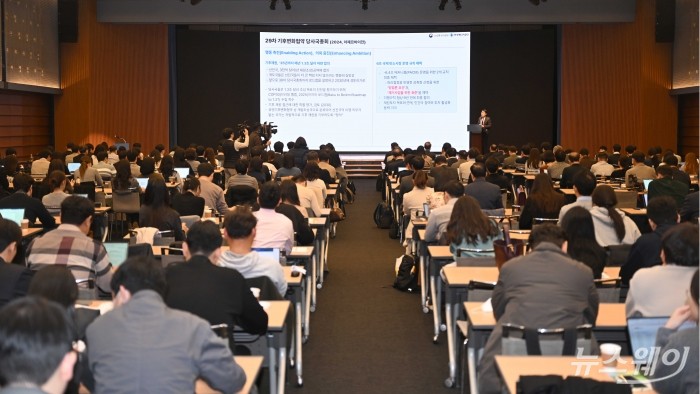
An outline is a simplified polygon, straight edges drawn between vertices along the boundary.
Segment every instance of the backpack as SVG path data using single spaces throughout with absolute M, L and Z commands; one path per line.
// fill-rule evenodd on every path
M 355 201 L 356 193 L 356 188 L 354 184 L 351 180 L 348 180 L 346 191 L 347 203 L 351 204 Z
M 390 207 L 384 202 L 380 202 L 377 206 L 374 212 L 374 219 L 375 223 L 378 227 L 383 229 L 387 229 L 391 227 L 392 222 L 394 222 L 394 216 L 392 211 Z
M 399 262 L 396 278 L 393 287 L 398 290 L 411 292 L 419 290 L 418 282 L 418 278 L 415 265 L 415 259 L 409 255 L 404 255 L 398 259 L 400 259 L 400 264 Z
M 399 239 L 401 235 L 401 233 L 400 224 L 396 222 L 396 221 L 392 219 L 392 221 L 389 227 L 389 238 L 392 239 Z
M 384 186 L 384 182 L 383 173 L 378 174 L 378 175 L 376 179 L 376 191 L 379 192 L 383 192 Z

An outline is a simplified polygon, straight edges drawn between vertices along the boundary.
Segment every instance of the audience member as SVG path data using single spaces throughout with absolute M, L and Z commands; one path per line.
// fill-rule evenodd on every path
M 471 174 L 471 166 L 476 162 L 476 158 L 479 153 L 476 149 L 472 148 L 466 154 L 465 160 L 457 165 L 459 177 L 462 183 L 466 184 Z M 455 168 L 454 166 L 451 167 Z
M 40 200 L 31 197 L 34 181 L 28 174 L 20 173 L 15 175 L 13 182 L 15 192 L 12 194 L 0 200 L 0 209 L 24 209 L 24 218 L 28 220 L 32 225 L 38 218 L 44 228 L 49 229 L 55 227 L 55 220 L 45 207 Z
M 503 168 L 515 168 L 516 164 L 517 156 L 517 149 L 516 147 L 512 145 L 508 147 L 508 156 L 506 156 L 503 160 Z
M 502 325 L 506 323 L 520 325 L 529 328 L 572 328 L 584 324 L 595 324 L 599 303 L 598 294 L 593 281 L 593 275 L 590 268 L 566 255 L 567 245 L 565 232 L 554 224 L 543 224 L 534 228 L 530 236 L 531 253 L 511 260 L 502 266 L 492 298 L 493 313 L 497 323 L 486 344 L 483 356 L 478 366 L 478 376 L 480 393 L 502 393 L 501 382 L 496 371 L 494 356 L 501 353 Z
M 573 180 L 573 185 L 574 193 L 576 197 L 576 201 L 572 203 L 563 206 L 560 211 L 558 217 L 559 222 L 561 222 L 565 214 L 572 208 L 578 206 L 582 207 L 589 211 L 592 207 L 592 200 L 591 195 L 597 184 L 595 176 L 589 171 L 583 171 L 578 173 Z
M 131 175 L 132 177 L 137 178 L 141 176 L 140 165 L 136 162 L 139 158 L 139 154 L 140 152 L 134 149 L 127 151 L 127 159 L 130 165 L 130 169 Z
M 540 158 L 540 150 L 537 148 L 531 148 L 529 154 L 529 155 L 525 163 L 525 174 L 540 174 L 540 168 L 543 164 Z
M 682 222 L 689 222 L 698 223 L 699 210 L 700 202 L 700 193 L 696 191 L 689 194 L 685 197 L 683 202 L 680 208 L 679 213 Z
M 459 181 L 459 175 L 457 170 L 448 166 L 447 165 L 447 161 L 445 157 L 441 155 L 437 155 L 434 161 L 434 166 L 430 171 L 429 175 L 434 178 L 434 190 L 440 192 L 444 192 L 447 184 L 452 181 Z
M 204 208 L 205 204 L 205 200 L 200 196 L 201 190 L 199 179 L 195 178 L 189 178 L 184 181 L 183 188 L 183 192 L 174 194 L 172 198 L 172 208 L 181 216 L 198 216 L 203 217 Z
M 33 273 L 34 272 L 22 265 L 12 263 L 18 252 L 18 248 L 21 248 L 22 234 L 20 227 L 14 222 L 9 220 L 0 218 L 0 308 L 10 301 L 23 296 L 27 293 Z
M 613 147 L 613 153 L 609 155 L 608 159 L 608 163 L 614 166 L 617 166 L 621 155 L 620 152 L 622 149 L 620 144 L 614 144 Z
M 211 330 L 210 323 L 191 314 L 166 307 L 163 299 L 166 289 L 166 281 L 161 264 L 147 257 L 128 258 L 117 270 L 111 284 L 114 297 L 114 310 L 97 319 L 87 330 L 89 366 L 96 380 L 96 392 L 157 392 L 161 393 L 194 392 L 195 380 L 200 377 L 214 389 L 227 393 L 238 392 L 243 386 L 246 379 L 243 370 L 236 364 L 226 343 Z M 205 292 L 214 288 L 213 284 L 230 273 L 219 272 L 205 281 L 187 280 L 186 287 L 201 286 L 199 296 L 210 295 L 205 301 L 208 306 L 215 305 L 211 301 L 215 299 L 220 306 L 227 301 L 232 302 L 233 297 L 225 297 L 226 292 Z M 217 269 L 212 263 L 206 262 L 207 266 Z M 170 292 L 174 289 L 171 283 Z
M 589 157 L 589 150 L 586 148 L 581 148 L 579 151 L 580 156 L 579 160 L 580 164 L 588 170 L 590 171 L 595 161 L 593 158 Z
M 64 310 L 57 304 L 38 297 L 25 297 L 12 302 L 0 310 L 0 381 L 4 385 L 0 391 L 4 394 L 20 393 L 63 394 L 73 376 L 74 367 L 78 357 L 72 345 L 74 339 L 70 323 Z
M 498 159 L 494 157 L 491 157 L 486 160 L 485 164 L 487 172 L 487 176 L 484 178 L 488 182 L 496 185 L 502 190 L 511 190 L 511 183 L 508 177 L 504 175 L 502 171 L 499 170 L 499 163 Z
M 597 154 L 597 162 L 591 166 L 590 170 L 595 176 L 608 177 L 611 175 L 614 170 L 613 165 L 609 164 L 608 159 L 608 154 L 605 152 L 601 152 Z
M 51 153 L 47 150 L 43 150 L 38 154 L 39 158 L 31 163 L 31 176 L 33 177 L 42 178 L 48 175 L 48 168 L 51 161 Z
M 324 201 L 319 201 L 318 196 L 317 198 L 316 193 L 307 187 L 306 188 L 307 183 L 306 179 L 301 174 L 292 178 L 296 185 L 299 198 L 301 206 L 305 208 L 309 216 L 321 217 L 321 207 Z
M 65 192 L 65 190 L 67 183 L 67 179 L 63 171 L 58 170 L 56 171 L 52 171 L 48 177 L 48 184 L 51 191 L 50 193 L 44 195 L 41 199 L 42 204 L 46 207 L 47 211 L 52 215 L 60 215 L 61 202 L 71 195 Z
M 67 265 L 77 280 L 82 281 L 93 279 L 98 287 L 104 291 L 109 292 L 109 285 L 112 275 L 112 268 L 106 251 L 102 243 L 88 236 L 95 212 L 93 203 L 88 199 L 77 196 L 69 196 L 61 203 L 61 223 L 58 228 L 32 240 L 27 249 L 27 264 L 30 269 L 37 271 L 51 265 Z M 88 293 L 87 282 L 80 287 Z
M 306 179 L 306 186 L 314 192 L 319 200 L 319 205 L 324 205 L 325 200 L 327 196 L 327 191 L 325 182 L 321 178 L 321 170 L 315 162 L 308 162 L 305 167 L 303 171 L 303 175 Z
M 631 157 L 627 156 L 620 156 L 619 161 L 618 159 L 619 168 L 612 172 L 610 178 L 615 179 L 623 179 L 626 173 L 631 167 L 632 162 Z
M 672 179 L 679 181 L 689 187 L 691 186 L 691 182 L 690 175 L 683 171 L 678 168 L 679 161 L 675 154 L 670 153 L 663 157 L 663 165 L 668 167 L 672 169 Z
M 171 232 L 164 236 L 174 236 L 176 241 L 180 241 L 184 240 L 184 236 L 183 225 L 180 219 L 179 213 L 170 207 L 170 195 L 164 180 L 160 174 L 153 174 L 149 177 L 146 190 L 144 196 L 144 201 L 139 210 L 139 227 L 154 227 L 161 231 Z
M 550 177 L 546 174 L 537 174 L 534 180 L 528 197 L 520 215 L 519 224 L 519 229 L 531 229 L 533 226 L 533 220 L 539 218 L 555 219 L 559 217 L 559 212 L 566 202 L 564 195 L 554 190 Z
M 667 362 L 657 363 L 653 374 L 652 387 L 658 394 L 695 393 L 699 391 L 698 373 L 699 365 L 698 355 L 699 351 L 698 304 L 699 295 L 698 288 L 698 271 L 696 270 L 690 282 L 688 295 L 686 299 L 685 305 L 679 307 L 673 312 L 665 325 L 658 330 L 656 337 L 656 346 L 658 350 L 658 355 L 674 354 L 687 355 L 682 364 Z M 693 323 L 691 328 L 679 329 L 684 322 Z
M 639 269 L 629 281 L 630 286 L 626 301 L 626 313 L 628 317 L 640 315 L 645 316 L 669 316 L 677 308 L 683 305 L 686 298 L 686 289 L 677 284 L 687 283 L 698 269 L 698 236 L 698 226 L 684 223 L 675 226 L 667 231 L 661 239 L 661 257 L 662 265 Z
M 454 206 L 458 198 L 464 195 L 464 188 L 459 181 L 455 180 L 447 183 L 444 192 L 444 199 L 445 205 L 432 210 L 428 218 L 428 221 L 426 225 L 425 240 L 427 242 L 434 242 L 439 240 L 444 234 L 451 216 Z
M 589 170 L 585 167 L 579 162 L 580 157 L 578 152 L 571 152 L 568 156 L 570 165 L 562 170 L 562 173 L 560 181 L 560 187 L 563 189 L 573 188 L 573 180 L 576 175 L 581 172 Z
M 309 245 L 313 244 L 314 238 L 313 232 L 308 223 L 308 212 L 300 204 L 297 187 L 295 183 L 291 180 L 286 180 L 281 182 L 280 187 L 280 192 L 281 202 L 275 209 L 276 212 L 282 214 L 292 221 L 296 242 L 300 245 Z
M 434 192 L 433 188 L 427 186 L 428 176 L 424 171 L 420 170 L 413 174 L 412 179 L 414 186 L 411 191 L 405 194 L 403 198 L 403 214 L 414 217 L 417 211 L 423 211 L 423 204 L 427 202 L 430 196 Z
M 463 257 L 472 257 L 493 256 L 493 241 L 502 238 L 501 234 L 496 223 L 485 215 L 481 210 L 477 200 L 470 196 L 465 195 L 458 198 L 452 210 L 450 218 L 446 228 L 446 240 L 450 246 L 450 250 L 454 258 Z
M 554 153 L 555 161 L 547 166 L 547 172 L 550 177 L 554 180 L 559 180 L 562 178 L 562 174 L 565 168 L 569 167 L 569 165 L 566 161 L 567 154 L 563 150 L 559 150 Z
M 673 179 L 673 167 L 668 165 L 661 165 L 656 168 L 656 178 L 649 183 L 648 190 L 648 201 L 650 202 L 654 199 L 663 196 L 669 196 L 673 198 L 677 208 L 681 206 L 685 197 L 689 192 L 689 186 L 683 182 Z
M 464 194 L 474 197 L 479 203 L 481 209 L 490 210 L 500 209 L 504 208 L 500 188 L 494 184 L 490 183 L 485 180 L 486 172 L 485 164 L 476 162 L 471 167 L 471 176 L 472 182 L 466 186 Z
M 90 156 L 84 156 L 80 162 L 80 167 L 72 174 L 77 183 L 88 183 L 92 182 L 97 186 L 103 186 L 102 176 L 93 168 L 92 160 Z
M 283 155 L 282 162 L 283 163 L 282 167 L 278 170 L 276 175 L 276 179 L 282 179 L 288 177 L 292 177 L 301 175 L 301 170 L 295 166 L 294 157 L 295 156 L 291 153 L 288 152 Z
M 698 177 L 698 168 L 699 166 L 697 157 L 694 152 L 690 152 L 686 154 L 684 163 L 680 170 L 685 172 L 690 176 Z
M 110 161 L 107 151 L 101 151 L 96 153 L 96 156 L 98 163 L 93 166 L 93 167 L 98 173 L 101 176 L 102 180 L 109 180 L 116 175 L 116 170 L 114 166 Z
M 637 182 L 641 182 L 646 179 L 653 179 L 657 176 L 653 168 L 645 164 L 645 157 L 643 152 L 639 151 L 635 151 L 631 156 L 632 162 L 632 167 L 626 171 L 625 176 L 625 182 L 628 187 L 634 187 L 630 179 L 630 175 L 636 177 Z
M 606 264 L 607 254 L 604 248 L 601 247 L 596 240 L 594 227 L 592 217 L 588 209 L 581 206 L 574 206 L 564 215 L 560 221 L 560 225 L 565 232 L 568 240 L 567 254 L 573 259 L 581 262 L 591 268 L 595 279 L 600 279 Z
M 205 201 L 205 205 L 219 212 L 219 214 L 223 215 L 229 210 L 224 197 L 224 191 L 217 185 L 213 183 L 214 169 L 210 163 L 200 163 L 198 169 L 198 178 L 200 182 L 200 195 Z
M 407 193 L 414 189 L 414 177 L 415 173 L 420 172 L 424 172 L 423 170 L 425 167 L 425 161 L 422 157 L 418 156 L 414 156 L 411 162 L 411 166 L 414 171 L 414 174 L 408 175 L 400 178 L 399 187 L 399 194 L 403 197 Z M 435 179 L 426 173 L 426 185 L 431 188 L 433 188 L 435 183 Z
M 280 186 L 274 182 L 267 182 L 261 188 L 258 199 L 260 210 L 253 213 L 257 219 L 256 236 L 254 240 L 253 247 L 260 248 L 278 248 L 285 251 L 288 256 L 291 252 L 294 241 L 294 230 L 292 221 L 282 214 L 276 212 L 275 209 L 281 201 L 281 193 Z
M 641 234 L 636 224 L 620 210 L 615 208 L 617 204 L 617 198 L 614 190 L 609 185 L 598 185 L 591 195 L 593 206 L 590 211 L 593 218 L 594 224 L 596 231 L 596 239 L 602 247 L 613 245 L 625 244 L 632 245 L 641 235 Z
M 309 151 L 306 140 L 302 137 L 298 137 L 295 142 L 293 148 L 288 151 L 294 158 L 294 166 L 298 168 L 303 171 L 305 167 L 307 161 L 306 156 Z
M 256 235 L 256 228 L 257 220 L 250 210 L 243 208 L 237 208 L 226 214 L 224 221 L 224 239 L 229 248 L 221 254 L 218 262 L 220 266 L 236 270 L 246 279 L 264 276 L 269 278 L 275 285 L 281 297 L 287 293 L 287 284 L 283 269 L 279 262 L 259 254 L 251 248 Z
M 652 232 L 641 235 L 634 243 L 631 248 L 627 259 L 621 268 L 620 272 L 620 276 L 624 285 L 628 285 L 629 281 L 639 269 L 652 267 L 662 263 L 660 255 L 661 249 L 661 239 L 665 233 L 679 222 L 679 217 L 674 200 L 669 196 L 661 196 L 653 200 L 650 200 L 647 209 L 647 213 L 648 219 Z
M 236 162 L 234 167 L 237 172 L 233 175 L 229 176 L 226 187 L 229 188 L 233 186 L 247 186 L 252 188 L 258 191 L 259 187 L 259 181 L 255 178 L 247 174 L 248 170 L 248 162 L 244 160 Z

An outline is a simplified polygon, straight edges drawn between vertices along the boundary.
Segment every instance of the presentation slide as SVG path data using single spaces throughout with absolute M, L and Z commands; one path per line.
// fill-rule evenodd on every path
M 470 114 L 470 33 L 400 33 L 382 34 L 290 33 L 260 33 L 260 121 L 275 122 L 279 131 L 276 140 L 290 141 L 304 135 L 310 148 L 317 148 L 320 144 L 332 142 L 338 151 L 387 152 L 392 142 L 399 142 L 402 147 L 417 147 L 429 139 L 436 147 L 448 141 L 459 146 L 468 146 L 467 124 L 476 122 L 479 113 Z

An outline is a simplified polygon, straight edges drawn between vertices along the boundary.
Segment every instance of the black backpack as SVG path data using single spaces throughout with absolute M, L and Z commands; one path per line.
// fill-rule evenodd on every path
M 415 270 L 415 259 L 409 255 L 404 255 L 400 264 L 396 278 L 393 287 L 398 290 L 411 292 L 419 290 L 418 281 L 418 276 Z
M 390 206 L 383 202 L 380 202 L 377 206 L 374 213 L 374 220 L 376 225 L 380 228 L 385 229 L 389 229 L 394 221 L 394 216 Z

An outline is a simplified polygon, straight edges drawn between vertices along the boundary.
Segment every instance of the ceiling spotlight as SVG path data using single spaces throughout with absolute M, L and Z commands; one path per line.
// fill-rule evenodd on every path
M 444 11 L 445 7 L 449 0 L 441 0 L 438 8 L 440 9 L 438 10 Z M 456 10 L 460 10 L 462 9 L 461 0 L 453 0 Z

